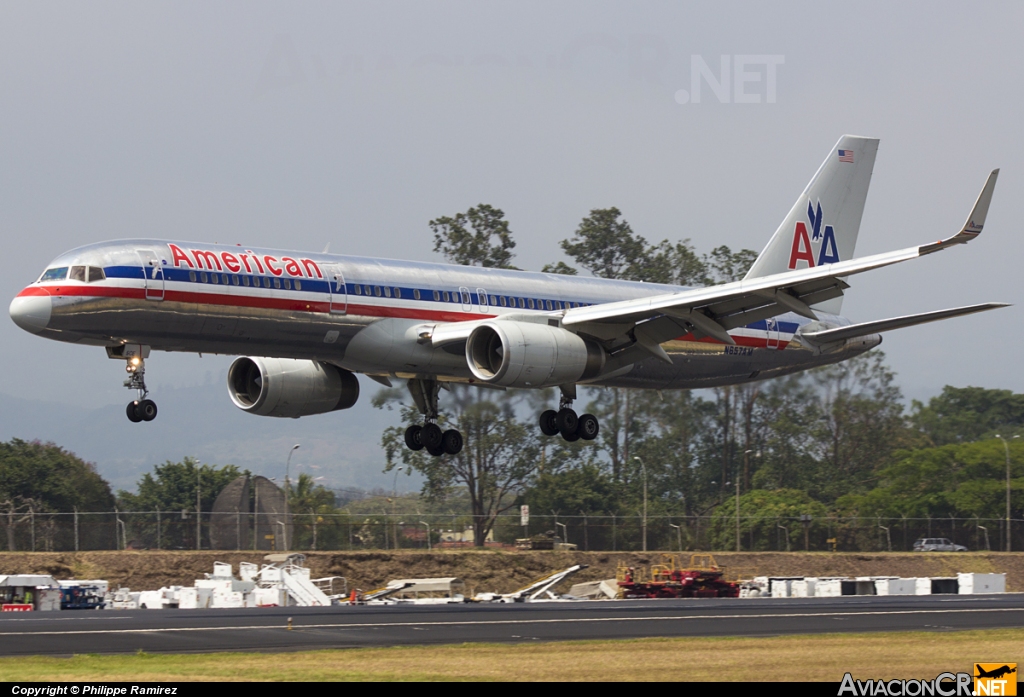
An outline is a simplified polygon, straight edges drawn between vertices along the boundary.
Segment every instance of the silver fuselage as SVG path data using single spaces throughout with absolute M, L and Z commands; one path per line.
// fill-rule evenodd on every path
M 682 287 L 562 275 L 326 254 L 314 254 L 201 243 L 140 239 L 94 244 L 61 254 L 46 269 L 102 268 L 102 280 L 76 279 L 49 271 L 22 291 L 11 305 L 11 315 L 20 326 L 40 336 L 66 342 L 109 347 L 127 343 L 149 345 L 153 350 L 324 360 L 357 373 L 403 378 L 428 377 L 451 381 L 473 381 L 462 346 L 432 347 L 416 340 L 424 330 L 437 324 L 523 314 L 558 316 L 564 309 L 686 290 Z M 591 380 L 590 384 L 649 389 L 702 388 L 778 376 L 850 358 L 880 343 L 877 334 L 822 352 L 799 341 L 798 332 L 812 321 L 791 313 L 729 330 L 737 345 L 686 335 L 662 344 L 673 363 L 647 358 Z M 822 323 L 838 326 L 849 322 L 837 316 L 819 315 Z

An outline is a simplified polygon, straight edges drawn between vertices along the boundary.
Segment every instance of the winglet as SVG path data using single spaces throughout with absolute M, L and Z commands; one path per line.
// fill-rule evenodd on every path
M 921 246 L 918 252 L 922 255 L 941 250 L 953 244 L 965 244 L 979 235 L 982 231 L 991 201 L 996 181 L 1000 170 L 995 168 L 990 174 L 970 214 L 961 231 L 949 238 L 930 244 Z

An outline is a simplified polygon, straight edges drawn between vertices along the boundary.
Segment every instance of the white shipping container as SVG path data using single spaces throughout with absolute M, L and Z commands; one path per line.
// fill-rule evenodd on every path
M 838 597 L 842 595 L 842 579 L 819 579 L 815 584 L 815 597 Z
M 771 597 L 776 598 L 783 598 L 790 597 L 791 580 L 787 579 L 771 579 Z
M 814 597 L 816 583 L 818 579 L 813 577 L 792 581 L 790 587 L 792 597 Z
M 896 578 L 894 579 L 879 579 L 875 580 L 876 591 L 878 595 L 916 595 L 916 578 Z
M 957 573 L 958 585 L 958 594 L 967 594 L 1002 593 L 1006 592 L 1006 574 L 967 573 Z
M 930 595 L 932 591 L 931 581 L 931 577 L 920 577 L 915 579 L 915 595 Z

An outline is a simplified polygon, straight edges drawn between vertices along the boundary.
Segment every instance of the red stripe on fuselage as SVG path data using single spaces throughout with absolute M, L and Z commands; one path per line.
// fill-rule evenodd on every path
M 325 314 L 330 313 L 330 303 L 325 301 L 309 301 L 287 298 L 266 298 L 252 295 L 208 293 L 187 291 L 165 290 L 163 296 L 165 301 L 211 305 L 245 307 Z M 354 303 L 350 301 L 347 306 L 347 314 L 373 317 L 456 322 L 491 318 L 499 315 L 450 310 L 428 310 L 403 307 L 380 306 Z M 29 286 L 22 290 L 17 296 L 87 297 L 109 297 L 145 300 L 145 292 L 143 288 L 91 285 L 71 286 Z M 756 348 L 768 348 L 767 338 L 762 338 L 737 335 L 732 337 L 737 345 Z M 673 340 L 715 344 L 724 343 L 711 337 L 695 338 L 691 332 Z M 776 340 L 779 350 L 783 350 L 790 340 L 780 338 Z M 158 302 L 151 299 L 146 304 Z

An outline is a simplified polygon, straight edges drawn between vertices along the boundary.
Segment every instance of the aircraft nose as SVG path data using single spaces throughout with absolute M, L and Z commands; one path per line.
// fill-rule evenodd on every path
M 14 298 L 10 305 L 9 313 L 13 321 L 21 328 L 31 333 L 38 333 L 47 327 L 51 317 L 52 304 L 50 295 L 44 291 L 40 294 L 20 295 Z

